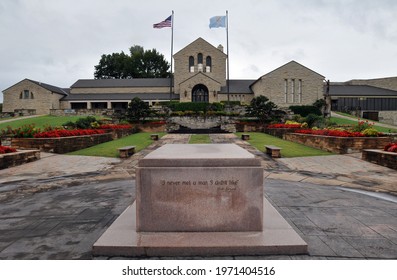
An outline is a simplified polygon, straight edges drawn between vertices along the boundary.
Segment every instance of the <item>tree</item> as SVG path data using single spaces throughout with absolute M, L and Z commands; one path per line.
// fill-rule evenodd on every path
M 151 111 L 148 104 L 137 97 L 136 97 L 131 100 L 131 101 L 128 106 L 126 113 L 126 118 L 129 122 L 134 123 L 142 121 L 147 117 L 150 115 Z
M 170 67 L 169 63 L 165 59 L 163 55 L 156 51 L 156 49 L 148 50 L 144 50 L 143 46 L 135 45 L 130 48 L 130 55 L 124 53 L 124 52 L 105 55 L 105 54 L 102 55 L 98 65 L 95 66 L 95 71 L 94 75 L 96 79 L 107 79 L 112 78 L 117 79 L 140 78 L 165 78 L 170 76 L 168 71 Z
M 257 117 L 262 124 L 269 122 L 280 115 L 280 111 L 275 109 L 277 109 L 277 106 L 266 97 L 261 95 L 252 99 L 249 106 L 248 105 L 247 111 L 249 116 Z

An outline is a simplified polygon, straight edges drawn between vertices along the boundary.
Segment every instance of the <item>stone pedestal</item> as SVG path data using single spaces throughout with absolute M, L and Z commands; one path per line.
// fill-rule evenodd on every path
M 262 230 L 263 208 L 263 170 L 260 165 L 260 161 L 247 151 L 234 144 L 200 144 L 196 145 L 170 144 L 162 147 L 153 152 L 140 161 L 136 172 L 137 188 L 137 230 L 145 232 L 200 232 L 229 231 L 258 231 Z
M 136 202 L 120 216 L 93 246 L 93 255 L 123 256 L 206 256 L 281 254 L 298 254 L 307 253 L 307 245 L 263 196 L 263 170 L 258 159 L 245 150 L 234 144 L 200 144 L 196 145 L 168 144 L 149 154 L 139 162 L 136 175 L 137 191 Z

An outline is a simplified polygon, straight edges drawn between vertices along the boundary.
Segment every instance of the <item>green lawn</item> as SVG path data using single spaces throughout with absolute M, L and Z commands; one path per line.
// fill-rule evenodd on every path
M 264 145 L 274 145 L 282 148 L 281 152 L 281 156 L 286 158 L 293 157 L 320 156 L 332 155 L 332 153 L 327 152 L 317 149 L 305 146 L 306 145 L 299 144 L 281 139 L 267 134 L 255 132 L 249 132 L 250 140 L 247 141 L 259 150 L 264 152 Z M 236 133 L 240 139 L 243 133 Z
M 12 128 L 16 128 L 20 127 L 24 125 L 35 124 L 35 127 L 39 128 L 43 128 L 48 125 L 53 126 L 60 126 L 65 123 L 69 121 L 75 121 L 80 118 L 82 118 L 85 116 L 71 116 L 63 117 L 53 116 L 45 115 L 47 116 L 42 116 L 24 119 L 16 120 L 10 122 L 2 123 L 0 125 L 0 130 L 3 129 L 7 128 L 7 126 L 11 126 Z M 95 116 L 98 120 L 102 117 L 96 116 Z
M 211 143 L 211 142 L 210 138 L 208 134 L 193 134 L 190 139 L 189 142 L 189 144 L 206 144 Z
M 329 121 L 334 122 L 338 124 L 339 125 L 357 125 L 358 121 L 359 120 L 355 121 L 346 119 L 335 117 L 331 117 Z M 380 132 L 388 133 L 393 132 L 397 132 L 397 130 L 379 126 L 377 125 L 372 126 Z M 376 122 L 369 120 L 370 123 L 376 123 Z M 353 116 L 352 116 L 350 117 L 355 117 Z
M 154 133 L 145 133 L 141 132 L 143 133 L 138 133 L 134 134 L 115 140 L 84 149 L 68 153 L 68 155 L 96 156 L 109 157 L 119 157 L 119 153 L 117 149 L 121 147 L 134 145 L 132 146 L 136 146 L 135 152 L 137 152 L 145 148 L 154 142 L 150 139 L 150 135 Z M 158 133 L 160 138 L 167 133 Z

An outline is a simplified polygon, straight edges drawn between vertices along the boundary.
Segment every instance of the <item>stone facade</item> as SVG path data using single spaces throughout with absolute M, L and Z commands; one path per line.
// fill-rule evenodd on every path
M 393 125 L 397 125 L 397 111 L 379 111 L 379 121 L 381 121 L 381 122 Z
M 255 96 L 264 95 L 281 108 L 286 108 L 292 105 L 310 105 L 319 99 L 323 98 L 324 92 L 324 76 L 317 73 L 294 61 L 290 62 L 259 78 L 251 87 Z
M 205 85 L 212 80 L 218 83 L 217 91 L 220 91 L 220 87 L 226 85 L 226 60 L 227 56 L 223 51 L 223 47 L 216 48 L 203 39 L 199 38 L 178 52 L 174 56 L 175 67 L 174 74 L 174 82 L 175 92 L 181 95 L 182 100 L 185 101 L 191 100 L 191 89 L 186 93 L 188 93 L 186 97 L 183 95 L 188 88 L 181 86 L 182 83 L 195 76 L 200 72 L 205 73 L 206 79 L 201 82 Z M 199 65 L 199 53 L 202 57 L 202 66 Z M 190 57 L 194 60 L 190 68 L 189 59 Z M 210 66 L 207 63 L 207 57 L 211 58 Z M 207 66 L 211 67 L 207 68 Z
M 49 114 L 51 109 L 60 109 L 60 99 L 64 97 L 64 95 L 54 92 L 28 79 L 25 79 L 20 82 L 3 91 L 4 102 L 3 107 L 3 112 L 14 112 L 20 110 L 35 110 L 36 114 Z

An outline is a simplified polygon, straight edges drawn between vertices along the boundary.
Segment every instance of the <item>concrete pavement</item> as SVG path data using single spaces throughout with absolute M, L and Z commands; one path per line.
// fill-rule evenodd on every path
M 165 143 L 188 143 L 189 135 L 169 134 L 146 149 L 125 160 L 90 157 L 78 157 L 62 155 L 45 155 L 41 160 L 21 166 L 0 171 L 0 259 L 90 259 L 92 245 L 121 212 L 135 200 L 134 166 L 140 158 Z M 245 142 L 230 134 L 210 135 L 214 143 L 237 143 L 260 158 L 265 171 L 265 193 L 268 199 L 309 245 L 309 255 L 289 256 L 258 256 L 254 257 L 240 256 L 233 259 L 333 259 L 338 258 L 357 259 L 397 259 L 397 202 L 394 196 L 390 196 L 386 193 L 379 197 L 371 196 L 377 192 L 359 193 L 350 190 L 368 189 L 380 192 L 395 193 L 395 177 L 392 170 L 383 168 L 351 156 L 336 156 L 284 159 L 271 159 Z

